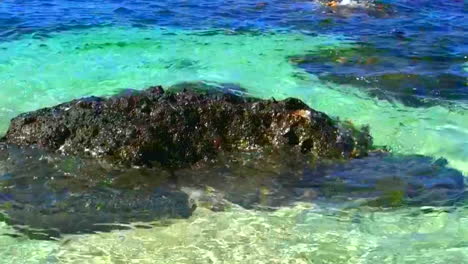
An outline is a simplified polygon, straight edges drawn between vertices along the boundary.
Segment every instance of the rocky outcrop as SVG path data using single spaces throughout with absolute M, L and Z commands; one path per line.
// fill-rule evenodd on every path
M 309 161 L 316 159 L 343 159 L 366 156 L 372 141 L 366 128 L 357 131 L 350 123 L 336 121 L 323 114 L 312 109 L 299 100 L 291 98 L 280 101 L 259 99 L 242 96 L 245 91 L 234 84 L 181 83 L 172 87 L 169 93 L 158 86 L 143 91 L 125 90 L 110 98 L 89 97 L 28 113 L 23 114 L 13 119 L 7 133 L 0 144 L 0 218 L 31 238 L 48 239 L 67 234 L 107 231 L 118 228 L 128 228 L 127 224 L 137 222 L 149 222 L 162 218 L 188 218 L 196 206 L 185 192 L 180 191 L 199 187 L 196 180 L 190 183 L 192 173 L 199 172 L 202 180 L 204 172 L 225 179 L 217 174 L 216 164 L 238 164 L 236 160 L 248 161 L 251 155 L 267 160 L 275 153 L 283 153 Z M 256 199 L 225 196 L 229 200 L 249 207 Z M 239 184 L 238 195 L 244 197 L 254 197 L 256 192 Z M 199 169 L 178 169 L 198 163 Z M 228 155 L 230 160 L 221 160 Z
M 67 154 L 103 158 L 115 164 L 138 165 L 159 165 L 172 168 L 181 167 L 201 161 L 215 158 L 218 153 L 224 151 L 258 151 L 263 149 L 288 148 L 301 153 L 309 153 L 318 158 L 349 158 L 365 156 L 372 142 L 367 129 L 357 130 L 352 125 L 335 121 L 324 114 L 314 110 L 298 99 L 290 98 L 281 101 L 250 98 L 208 89 L 186 90 L 191 85 L 180 85 L 168 93 L 158 86 L 140 92 L 134 91 L 107 98 L 92 97 L 76 100 L 49 108 L 23 114 L 13 119 L 6 135 L 3 140 L 8 143 L 20 145 L 36 145 L 44 149 Z
M 264 100 L 240 96 L 244 91 L 235 85 L 208 85 L 197 83 L 185 83 L 174 86 L 168 93 L 158 86 L 144 91 L 127 90 L 107 99 L 94 97 L 82 99 L 21 115 L 14 119 L 9 130 L 0 146 L 0 221 L 4 221 L 31 238 L 48 239 L 67 234 L 107 231 L 119 228 L 131 228 L 130 224 L 137 222 L 150 222 L 163 218 L 188 218 L 197 206 L 220 211 L 234 204 L 249 208 L 272 209 L 298 202 L 331 203 L 351 207 L 364 205 L 378 207 L 455 205 L 466 201 L 464 178 L 460 172 L 447 167 L 443 159 L 435 161 L 425 156 L 403 156 L 377 151 L 370 151 L 371 139 L 366 129 L 358 130 L 348 123 L 336 121 L 312 109 L 298 99 Z M 340 160 L 358 157 L 347 161 Z

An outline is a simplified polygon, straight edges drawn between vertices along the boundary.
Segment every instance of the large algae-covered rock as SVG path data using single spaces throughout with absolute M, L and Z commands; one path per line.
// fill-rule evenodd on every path
M 358 130 L 349 124 L 336 122 L 324 114 L 312 109 L 298 99 L 289 98 L 281 101 L 250 98 L 209 90 L 187 90 L 179 85 L 177 91 L 166 92 L 159 86 L 150 88 L 144 91 L 127 93 L 108 98 L 93 97 L 76 100 L 49 108 L 23 114 L 13 119 L 4 140 L 9 143 L 21 145 L 37 145 L 48 150 L 75 155 L 88 155 L 107 159 L 115 163 L 133 165 L 148 165 L 157 164 L 167 167 L 179 167 L 215 157 L 221 151 L 247 151 L 285 147 L 294 149 L 298 152 L 310 153 L 319 158 L 345 158 L 365 156 L 372 142 L 366 129 Z

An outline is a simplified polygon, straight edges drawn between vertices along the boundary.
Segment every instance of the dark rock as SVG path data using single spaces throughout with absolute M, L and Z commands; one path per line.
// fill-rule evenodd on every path
M 304 153 L 311 153 L 318 158 L 349 158 L 365 156 L 372 142 L 367 129 L 358 130 L 349 124 L 336 122 L 324 114 L 310 108 L 298 99 L 288 99 L 281 101 L 259 99 L 243 97 L 230 93 L 199 89 L 195 92 L 178 86 L 179 92 L 165 92 L 159 85 L 140 92 L 133 92 L 104 99 L 95 97 L 76 100 L 53 107 L 23 114 L 13 119 L 4 140 L 8 143 L 23 145 L 35 145 L 48 150 L 73 155 L 103 158 L 116 164 L 137 165 L 161 165 L 165 167 L 181 167 L 203 160 L 215 158 L 220 151 L 257 151 L 267 148 L 291 148 Z
M 122 15 L 125 15 L 133 13 L 134 11 L 130 9 L 124 7 L 120 7 L 116 9 L 115 8 L 114 13 Z
M 223 199 L 246 208 L 276 208 L 282 206 L 288 206 L 298 201 L 331 204 L 342 207 L 368 206 L 377 207 L 422 206 L 448 206 L 464 204 L 468 201 L 465 189 L 464 177 L 461 172 L 446 166 L 446 161 L 442 159 L 434 160 L 428 157 L 415 155 L 398 155 L 380 152 L 373 152 L 367 157 L 345 161 L 323 160 L 312 162 L 307 156 L 296 153 L 275 151 L 267 154 L 242 153 L 234 155 L 224 156 L 208 166 L 174 171 L 180 186 L 188 187 L 192 198 L 215 210 L 228 206 Z
M 86 233 L 136 227 L 136 222 L 151 222 L 169 218 L 188 218 L 196 206 L 218 211 L 235 204 L 250 209 L 273 210 L 282 206 L 288 206 L 298 201 L 330 204 L 341 207 L 369 206 L 378 207 L 417 206 L 439 206 L 466 205 L 467 197 L 463 174 L 447 167 L 444 159 L 435 160 L 422 156 L 404 156 L 373 152 L 367 157 L 348 161 L 324 160 L 314 160 L 312 152 L 304 154 L 294 149 L 284 149 L 255 152 L 221 152 L 215 160 L 201 161 L 189 168 L 165 170 L 158 168 L 116 166 L 97 159 L 76 157 L 50 153 L 37 148 L 9 146 L 3 146 L 0 150 L 0 220 L 5 221 L 23 234 L 36 239 L 47 239 L 59 237 L 65 234 Z
M 65 234 L 91 233 L 101 231 L 131 228 L 134 222 L 151 222 L 157 220 L 169 218 L 189 218 L 196 206 L 189 201 L 188 195 L 171 187 L 170 173 L 153 168 L 151 170 L 143 168 L 139 169 L 129 168 L 123 169 L 100 163 L 92 159 L 81 159 L 54 154 L 49 154 L 34 148 L 19 148 L 12 146 L 3 146 L 0 150 L 0 220 L 5 222 L 29 237 L 35 239 L 45 239 L 58 238 Z
M 102 189 L 89 191 L 82 193 L 43 193 L 47 196 L 48 200 L 22 201 L 18 200 L 19 190 L 10 200 L 0 202 L 4 216 L 6 222 L 33 239 L 43 239 L 58 238 L 66 234 L 78 234 L 98 232 L 106 232 L 117 229 L 131 229 L 130 224 L 136 222 L 150 222 L 163 218 L 188 218 L 194 210 L 189 206 L 187 194 L 182 192 L 168 191 L 156 189 L 152 192 L 144 192 L 132 190 L 119 191 Z
M 325 164 L 306 168 L 297 186 L 301 188 L 315 187 L 322 196 L 336 201 L 357 200 L 363 201 L 367 205 L 384 207 L 405 206 L 403 205 L 418 206 L 432 205 L 437 206 L 452 205 L 464 200 L 465 185 L 463 174 L 457 170 L 447 167 L 447 161 L 442 159 L 434 160 L 432 158 L 418 155 L 394 155 L 386 153 L 375 153 L 363 159 L 357 159 L 341 163 Z
M 366 44 L 361 44 L 353 47 L 332 49 L 325 47 L 318 52 L 290 57 L 290 62 L 298 65 L 307 71 L 317 76 L 323 81 L 346 85 L 350 85 L 362 88 L 372 96 L 389 101 L 398 101 L 406 105 L 416 107 L 425 107 L 439 105 L 448 101 L 464 100 L 468 99 L 465 92 L 467 88 L 467 75 L 463 70 L 463 59 L 449 54 L 445 55 L 417 56 L 410 54 L 403 55 L 400 50 L 393 48 L 380 48 Z

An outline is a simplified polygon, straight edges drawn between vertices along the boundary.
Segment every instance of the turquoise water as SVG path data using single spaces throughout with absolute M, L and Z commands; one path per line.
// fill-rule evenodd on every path
M 63 32 L 42 40 L 28 37 L 0 44 L 2 63 L 0 72 L 3 130 L 7 127 L 7 119 L 21 113 L 87 95 L 109 95 L 128 87 L 140 89 L 153 84 L 171 85 L 181 81 L 203 80 L 210 82 L 224 82 L 240 84 L 255 96 L 280 98 L 295 96 L 303 99 L 313 107 L 332 115 L 361 124 L 369 124 L 377 144 L 385 144 L 398 153 L 419 153 L 448 159 L 450 165 L 466 172 L 468 155 L 466 144 L 467 116 L 463 105 L 414 108 L 373 98 L 354 88 L 324 83 L 288 62 L 287 57 L 322 47 L 354 45 L 352 41 L 336 36 L 305 36 L 298 33 L 232 34 L 221 31 L 193 31 L 173 29 L 145 29 L 106 27 L 95 29 Z M 273 212 L 257 212 L 235 207 L 225 212 L 214 212 L 201 208 L 189 220 L 179 220 L 170 225 L 146 230 L 133 230 L 91 235 L 73 236 L 57 242 L 39 242 L 26 240 L 6 239 L 1 252 L 12 263 L 28 259 L 33 263 L 77 263 L 84 260 L 90 263 L 184 263 L 293 263 L 376 263 L 422 263 L 438 255 L 440 262 L 453 261 L 458 264 L 468 260 L 468 246 L 464 241 L 468 240 L 467 215 L 463 208 L 424 214 L 420 208 L 381 211 L 365 208 L 343 211 L 303 204 Z
M 33 1 L 26 9 L 11 1 L 0 2 L 0 134 L 7 130 L 9 119 L 20 113 L 91 95 L 111 95 L 125 88 L 141 89 L 158 84 L 167 86 L 186 81 L 203 81 L 211 83 L 232 83 L 244 87 L 248 94 L 264 98 L 299 97 L 314 108 L 333 116 L 360 125 L 368 124 L 375 143 L 399 154 L 418 154 L 447 159 L 448 165 L 468 175 L 468 111 L 466 87 L 450 87 L 450 94 L 458 97 L 435 96 L 436 92 L 420 87 L 402 95 L 408 97 L 417 96 L 436 102 L 425 107 L 377 97 L 356 85 L 346 85 L 325 81 L 312 72 L 328 71 L 326 67 L 315 71 L 291 63 L 290 57 L 337 49 L 358 47 L 364 42 L 404 59 L 405 70 L 425 76 L 449 73 L 466 78 L 468 70 L 465 36 L 466 22 L 462 17 L 466 6 L 462 1 L 401 1 L 383 1 L 392 7 L 393 12 L 383 12 L 376 8 L 352 9 L 329 9 L 309 1 L 267 1 L 265 6 L 248 2 L 172 1 L 127 3 L 123 1 L 107 1 L 101 4 L 85 1 Z M 55 241 L 31 240 L 22 236 L 0 235 L 0 263 L 344 263 L 468 263 L 468 213 L 464 204 L 448 207 L 428 207 L 373 208 L 365 206 L 348 208 L 339 204 L 312 201 L 279 208 L 275 211 L 246 209 L 232 204 L 219 213 L 200 206 L 189 219 L 156 221 L 151 229 L 133 227 L 129 230 L 93 234 L 69 235 Z M 15 230 L 0 221 L 0 234 L 16 234 Z M 366 74 L 380 74 L 373 68 L 366 68 Z M 395 70 L 395 64 L 384 67 L 384 72 Z
M 8 238 L 0 240 L 3 263 L 370 263 L 466 263 L 468 259 L 468 219 L 466 210 L 462 208 L 452 211 L 437 208 L 431 212 L 424 212 L 420 209 L 401 209 L 384 211 L 367 208 L 343 211 L 337 209 L 317 207 L 309 204 L 299 204 L 293 207 L 285 208 L 272 212 L 252 211 L 236 207 L 224 212 L 214 212 L 201 208 L 188 220 L 176 220 L 151 229 L 137 229 L 129 231 L 115 231 L 108 233 L 67 237 L 58 242 L 20 240 Z
M 272 97 L 280 99 L 291 96 L 300 98 L 313 107 L 330 115 L 349 120 L 360 125 L 369 124 L 376 144 L 388 146 L 393 151 L 406 154 L 422 154 L 436 158 L 443 157 L 449 160 L 449 166 L 468 172 L 468 106 L 461 102 L 424 108 L 406 106 L 400 103 L 377 99 L 354 87 L 323 82 L 313 75 L 291 64 L 287 57 L 304 54 L 312 50 L 352 46 L 353 41 L 339 36 L 309 36 L 298 33 L 271 32 L 262 34 L 235 34 L 223 31 L 192 31 L 176 29 L 145 29 L 118 27 L 105 27 L 96 29 L 68 31 L 43 39 L 27 37 L 14 41 L 1 43 L 0 85 L 4 88 L 0 91 L 0 104 L 1 130 L 6 131 L 9 119 L 20 113 L 59 103 L 80 97 L 94 95 L 111 95 L 125 88 L 141 89 L 157 84 L 167 86 L 184 81 L 198 81 L 234 83 L 246 88 L 251 95 L 267 98 Z

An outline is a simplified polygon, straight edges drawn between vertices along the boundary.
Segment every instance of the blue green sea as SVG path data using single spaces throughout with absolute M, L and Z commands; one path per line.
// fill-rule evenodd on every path
M 383 146 L 396 155 L 421 155 L 434 160 L 444 160 L 448 167 L 468 177 L 468 5 L 464 0 L 344 0 L 332 3 L 310 0 L 158 0 L 102 0 L 2 0 L 0 4 L 0 135 L 7 131 L 10 119 L 20 114 L 87 96 L 110 96 L 128 88 L 143 89 L 153 85 L 169 86 L 183 82 L 228 83 L 243 87 L 247 95 L 268 99 L 300 98 L 311 107 L 339 120 L 349 121 L 357 126 L 368 125 L 376 146 Z M 247 263 L 307 263 L 328 264 L 415 263 L 468 263 L 468 202 L 445 206 L 426 205 L 385 208 L 362 206 L 347 207 L 333 202 L 317 202 L 312 199 L 265 210 L 246 208 L 228 200 L 226 210 L 216 211 L 200 205 L 188 219 L 169 219 L 146 228 L 133 227 L 109 232 L 69 235 L 53 240 L 36 240 L 20 235 L 10 235 L 17 230 L 0 220 L 0 263 Z M 7 188 L 2 182 L 9 169 L 1 161 L 0 166 L 0 187 Z M 362 173 L 374 173 L 371 169 Z

